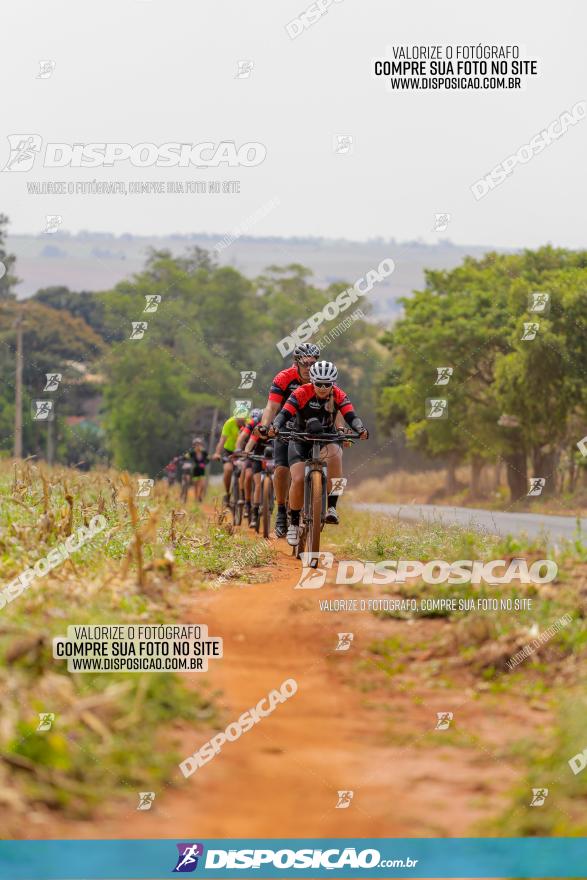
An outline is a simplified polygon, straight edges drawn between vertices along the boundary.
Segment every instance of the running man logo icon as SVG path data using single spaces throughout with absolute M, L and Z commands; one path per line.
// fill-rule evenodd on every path
M 39 79 L 45 79 L 50 78 L 56 67 L 56 62 L 53 60 L 40 60 L 39 63 L 40 70 L 36 78 Z
M 160 303 L 162 299 L 161 295 L 145 295 L 146 305 L 144 309 L 144 313 L 149 313 L 156 312 Z
M 542 806 L 545 802 L 546 797 L 548 796 L 549 790 L 548 788 L 532 788 L 532 798 L 529 806 Z
M 143 321 L 139 322 L 132 322 L 132 330 L 129 339 L 141 339 L 143 338 L 148 327 L 148 323 Z
M 437 367 L 437 378 L 434 384 L 437 385 L 447 385 L 453 373 L 453 367 Z
M 448 213 L 435 213 L 435 219 L 433 229 L 432 231 L 438 231 L 438 232 L 446 230 L 450 221 L 451 215 Z
M 302 568 L 302 572 L 298 581 L 294 589 L 320 589 L 324 585 L 326 578 L 326 569 L 332 568 L 334 558 L 332 552 L 322 551 L 309 551 L 301 553 Z M 324 567 L 318 567 L 321 560 Z
M 37 732 L 50 730 L 55 719 L 55 713 L 39 713 L 39 724 L 37 728 Z
M 177 863 L 172 872 L 193 872 L 196 868 L 198 864 L 198 859 L 203 855 L 204 849 L 203 844 L 199 843 L 178 843 L 176 845 L 179 853 Z
M 54 402 L 51 400 L 33 400 L 33 420 L 53 420 L 53 414 Z
M 524 322 L 524 330 L 521 337 L 521 341 L 530 341 L 536 338 L 539 328 L 539 322 Z
M 448 399 L 426 399 L 426 418 L 431 419 L 446 419 L 448 416 Z
M 236 399 L 233 411 L 234 414 L 239 411 L 246 410 L 250 410 L 252 406 L 252 400 L 248 399 Z
M 452 720 L 454 716 L 452 712 L 437 712 L 437 722 L 435 730 L 445 730 L 449 728 Z
M 534 477 L 530 479 L 530 488 L 527 494 L 529 496 L 537 496 L 541 495 L 541 494 L 546 482 L 546 478 Z
M 550 294 L 548 293 L 535 292 L 528 295 L 528 311 L 533 313 L 548 314 L 550 307 Z
M 337 135 L 335 138 L 333 148 L 336 155 L 348 155 L 352 153 L 353 149 L 353 136 L 349 135 Z
M 138 482 L 138 486 L 137 497 L 148 497 L 154 485 L 154 479 L 139 478 Z
M 150 810 L 156 796 L 155 792 L 139 792 L 139 803 L 136 809 L 142 811 L 146 810 Z
M 354 791 L 350 790 L 343 791 L 337 791 L 338 797 L 338 801 L 336 805 L 336 809 L 345 809 L 350 807 L 352 799 L 354 796 Z
M 42 139 L 39 135 L 8 135 L 8 139 L 10 148 L 10 153 L 7 162 L 2 171 L 30 171 L 34 164 L 37 154 L 41 151 Z
M 253 384 L 257 374 L 255 371 L 240 371 L 241 381 L 240 379 L 239 389 L 247 390 L 253 387 Z
M 62 379 L 62 374 L 58 373 L 50 373 L 46 375 L 46 383 L 43 391 L 53 391 L 58 390 L 60 383 Z
M 251 73 L 254 66 L 254 62 L 250 60 L 237 60 L 237 72 L 235 77 L 240 79 L 249 78 Z
M 350 649 L 352 640 L 354 639 L 354 635 L 351 631 L 351 633 L 338 633 L 338 643 L 335 650 L 338 651 L 347 651 Z
M 345 488 L 347 484 L 347 478 L 341 477 L 333 478 L 332 484 L 332 488 L 330 494 L 338 496 L 343 494 Z
M 53 234 L 57 232 L 59 228 L 63 221 L 62 215 L 46 215 L 46 225 L 44 231 L 45 234 Z

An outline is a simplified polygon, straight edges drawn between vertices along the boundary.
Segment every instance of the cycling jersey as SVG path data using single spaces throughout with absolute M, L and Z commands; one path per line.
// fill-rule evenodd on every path
M 268 400 L 278 402 L 283 405 L 295 389 L 302 385 L 302 381 L 299 374 L 297 366 L 293 366 L 280 371 L 274 378 L 270 390 Z
M 189 453 L 190 458 L 193 463 L 194 470 L 193 473 L 194 477 L 205 476 L 205 469 L 208 462 L 208 454 L 205 450 L 201 450 L 199 454 L 192 448 Z
M 224 423 L 221 434 L 225 437 L 224 450 L 226 452 L 234 452 L 235 450 L 238 438 L 241 428 L 236 421 L 235 417 L 231 417 Z
M 329 431 L 334 429 L 336 413 L 340 412 L 350 426 L 357 417 L 350 400 L 344 391 L 336 385 L 333 385 L 331 394 L 325 398 L 317 397 L 312 383 L 307 383 L 294 390 L 273 422 L 281 430 L 288 420 L 294 418 L 293 430 L 303 431 L 309 418 L 317 418 L 325 429 Z

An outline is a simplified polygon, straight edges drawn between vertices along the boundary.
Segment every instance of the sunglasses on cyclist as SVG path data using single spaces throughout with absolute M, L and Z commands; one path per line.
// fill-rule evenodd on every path
M 331 388 L 333 383 L 329 382 L 313 382 L 314 387 L 319 388 Z

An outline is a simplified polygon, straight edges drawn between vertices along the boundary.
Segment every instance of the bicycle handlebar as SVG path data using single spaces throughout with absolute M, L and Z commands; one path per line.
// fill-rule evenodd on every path
M 281 438 L 292 439 L 298 439 L 306 441 L 330 442 L 353 441 L 360 438 L 360 434 L 355 432 L 349 433 L 339 433 L 331 434 L 323 433 L 319 434 L 306 432 L 300 432 L 292 430 L 290 431 L 281 431 L 276 435 Z

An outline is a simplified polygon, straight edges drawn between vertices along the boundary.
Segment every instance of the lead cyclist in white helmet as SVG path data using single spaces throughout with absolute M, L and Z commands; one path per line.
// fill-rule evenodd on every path
M 281 431 L 289 420 L 294 419 L 293 430 L 304 433 L 309 419 L 317 419 L 327 434 L 336 431 L 336 416 L 340 414 L 362 441 L 370 436 L 362 421 L 355 412 L 352 403 L 346 394 L 336 383 L 339 371 L 331 361 L 317 361 L 309 370 L 310 382 L 299 387 L 293 391 L 272 424 L 273 433 Z M 288 452 L 291 480 L 289 496 L 290 524 L 287 534 L 287 540 L 292 546 L 298 543 L 300 514 L 303 503 L 305 461 L 310 455 L 312 442 L 292 441 L 289 445 Z M 339 443 L 324 444 L 322 453 L 327 462 L 328 478 L 328 493 L 326 523 L 339 524 L 336 508 L 338 495 L 332 493 L 332 481 L 342 476 L 342 451 Z

